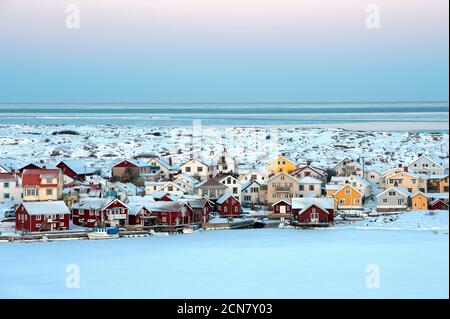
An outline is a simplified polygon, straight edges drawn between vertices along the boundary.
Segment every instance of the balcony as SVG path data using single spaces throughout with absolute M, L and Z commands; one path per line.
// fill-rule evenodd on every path
M 281 186 L 277 186 L 279 187 L 275 187 L 275 192 L 289 192 L 291 191 L 291 187 Z

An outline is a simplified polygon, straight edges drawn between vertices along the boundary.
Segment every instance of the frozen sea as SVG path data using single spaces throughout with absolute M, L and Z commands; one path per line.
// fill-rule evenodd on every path
M 390 226 L 380 220 L 372 225 L 344 225 L 326 229 L 303 230 L 287 229 L 264 229 L 203 231 L 190 235 L 175 235 L 167 237 L 134 238 L 104 241 L 65 241 L 46 243 L 0 244 L 1 269 L 0 274 L 0 298 L 221 298 L 449 298 L 449 257 L 448 212 L 442 212 L 436 220 L 436 216 L 426 217 L 431 224 L 418 223 L 415 218 L 407 217 L 405 224 Z M 79 288 L 66 288 L 66 279 L 75 273 L 70 265 L 75 265 L 79 271 Z
M 58 124 L 99 125 L 164 126 L 191 126 L 194 120 L 201 120 L 204 126 L 221 126 L 292 125 L 296 126 L 307 125 L 319 125 L 323 126 L 336 125 L 359 125 L 364 128 L 370 123 L 370 128 L 384 127 L 391 122 L 391 128 L 398 128 L 398 123 L 409 124 L 409 128 L 414 129 L 418 123 L 428 123 L 430 129 L 444 129 L 448 126 L 449 102 L 385 102 L 381 103 L 292 103 L 262 104 L 255 103 L 249 104 L 174 104 L 0 104 L 0 124 L 24 124 L 53 125 Z M 423 129 L 423 124 L 417 128 Z

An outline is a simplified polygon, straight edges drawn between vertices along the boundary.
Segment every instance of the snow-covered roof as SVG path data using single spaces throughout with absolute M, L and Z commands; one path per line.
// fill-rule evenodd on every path
M 129 193 L 134 194 L 143 193 L 144 191 L 143 189 L 132 183 L 130 183 L 114 182 L 115 185 L 119 190 L 124 192 L 128 194 Z
M 442 160 L 434 157 L 430 156 L 423 154 L 425 155 L 422 155 L 412 161 L 407 165 L 409 166 L 413 165 L 415 162 L 423 158 L 427 159 L 437 165 L 443 168 L 442 164 Z
M 301 210 L 305 208 L 309 207 L 313 204 L 319 206 L 323 209 L 334 209 L 335 206 L 334 199 L 330 197 L 322 197 L 318 198 L 292 198 L 292 209 L 299 209 Z
M 154 158 L 150 159 L 153 160 L 157 162 L 162 166 L 169 170 L 179 170 L 179 167 L 177 165 L 173 164 L 171 166 L 170 161 L 162 157 L 157 157 L 159 158 Z
M 429 198 L 438 199 L 449 199 L 449 193 L 427 193 L 427 195 Z
M 127 199 L 129 203 L 138 203 L 153 202 L 155 201 L 153 197 L 154 196 L 148 195 L 144 195 L 146 196 L 127 196 Z
M 225 193 L 216 201 L 217 205 L 218 203 L 219 205 L 224 203 L 228 198 L 233 197 L 234 197 L 233 195 L 226 193 Z M 238 202 L 240 201 L 236 199 Z
M 103 208 L 109 204 L 113 199 L 109 198 L 99 198 L 83 197 L 79 202 L 74 204 L 71 209 L 91 209 L 98 210 Z
M 340 183 L 338 182 L 344 183 L 347 179 L 349 177 L 336 176 L 332 176 L 331 178 L 331 182 L 336 182 Z
M 29 215 L 33 215 L 56 214 L 70 214 L 70 210 L 63 201 L 41 201 L 37 202 L 23 202 L 22 204 L 25 208 Z
M 243 184 L 242 183 L 241 190 L 242 191 L 244 191 L 245 190 L 253 184 L 255 183 L 259 186 L 261 185 L 255 180 L 251 180 L 249 181 L 248 181 Z
M 177 178 L 179 177 L 183 177 L 184 178 L 190 182 L 195 185 L 199 183 L 199 180 L 198 180 L 194 177 L 188 174 L 184 173 L 180 174 L 179 174 Z
M 272 204 L 272 206 L 274 206 L 280 203 L 281 202 L 283 202 L 289 205 L 291 205 L 291 200 L 289 198 L 285 198 L 285 199 L 278 200 L 278 201 Z
M 308 210 L 311 206 L 315 206 L 326 212 L 327 214 L 329 213 L 327 209 L 333 209 L 330 207 L 331 208 L 326 208 L 326 206 L 322 206 L 322 203 L 320 202 L 312 202 L 299 211 L 299 214 L 301 214 Z
M 146 204 L 145 206 L 149 211 L 154 212 L 154 211 L 161 212 L 173 212 L 178 211 L 184 206 L 190 206 L 183 202 L 171 201 L 156 201 L 158 202 L 154 202 Z
M 299 180 L 299 183 L 302 184 L 322 184 L 322 181 L 310 176 L 307 176 Z
M 79 160 L 65 160 L 60 162 L 60 163 L 64 163 L 67 166 L 78 175 L 89 174 L 93 174 L 95 171 L 95 169 L 86 166 L 86 165 L 83 161 Z
M 428 179 L 437 179 L 439 180 L 444 179 L 450 176 L 448 175 L 450 174 L 434 174 L 436 175 L 432 175 L 428 176 Z
M 408 190 L 401 187 L 389 187 L 391 188 L 387 189 L 376 196 L 379 197 L 388 192 L 393 190 L 394 191 L 404 196 L 404 197 L 408 197 L 412 195 L 411 194 Z
M 343 185 L 332 184 L 329 184 L 325 185 L 325 190 L 337 190 L 341 188 L 342 186 Z

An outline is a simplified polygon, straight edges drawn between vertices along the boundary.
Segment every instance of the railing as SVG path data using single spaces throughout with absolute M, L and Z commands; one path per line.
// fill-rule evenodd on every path
M 278 192 L 288 192 L 292 189 L 290 187 L 280 186 L 276 187 L 275 186 L 275 191 Z

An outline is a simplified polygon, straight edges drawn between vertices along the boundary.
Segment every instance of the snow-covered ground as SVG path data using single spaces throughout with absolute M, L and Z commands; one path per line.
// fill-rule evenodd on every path
M 432 214 L 428 212 L 407 212 L 387 222 L 383 217 L 372 218 L 349 225 L 341 224 L 328 229 L 266 229 L 201 231 L 190 235 L 177 235 L 162 237 L 133 238 L 104 241 L 72 241 L 37 243 L 0 243 L 1 268 L 0 275 L 0 297 L 7 298 L 19 297 L 44 298 L 96 298 L 103 297 L 150 298 L 329 298 L 449 298 L 449 258 L 448 211 L 437 211 Z M 66 283 L 70 285 L 77 282 L 72 280 L 79 270 L 79 288 L 67 288 Z
M 194 155 L 208 161 L 226 147 L 244 168 L 254 166 L 266 170 L 267 163 L 281 153 L 286 153 L 291 158 L 299 162 L 311 160 L 317 165 L 328 167 L 346 155 L 356 157 L 364 157 L 368 168 L 383 170 L 404 163 L 408 163 L 420 153 L 443 158 L 448 157 L 449 141 L 449 132 L 403 132 L 346 130 L 335 128 L 267 127 L 213 127 L 196 125 L 192 127 L 139 127 L 98 125 L 94 126 L 56 125 L 14 125 L 0 125 L 0 159 L 23 163 L 40 159 L 56 163 L 65 158 L 82 158 L 88 165 L 106 169 L 116 160 L 143 154 L 153 154 L 172 157 L 175 163 L 180 163 L 188 159 L 191 148 Z M 75 130 L 80 135 L 52 135 L 63 130 Z

